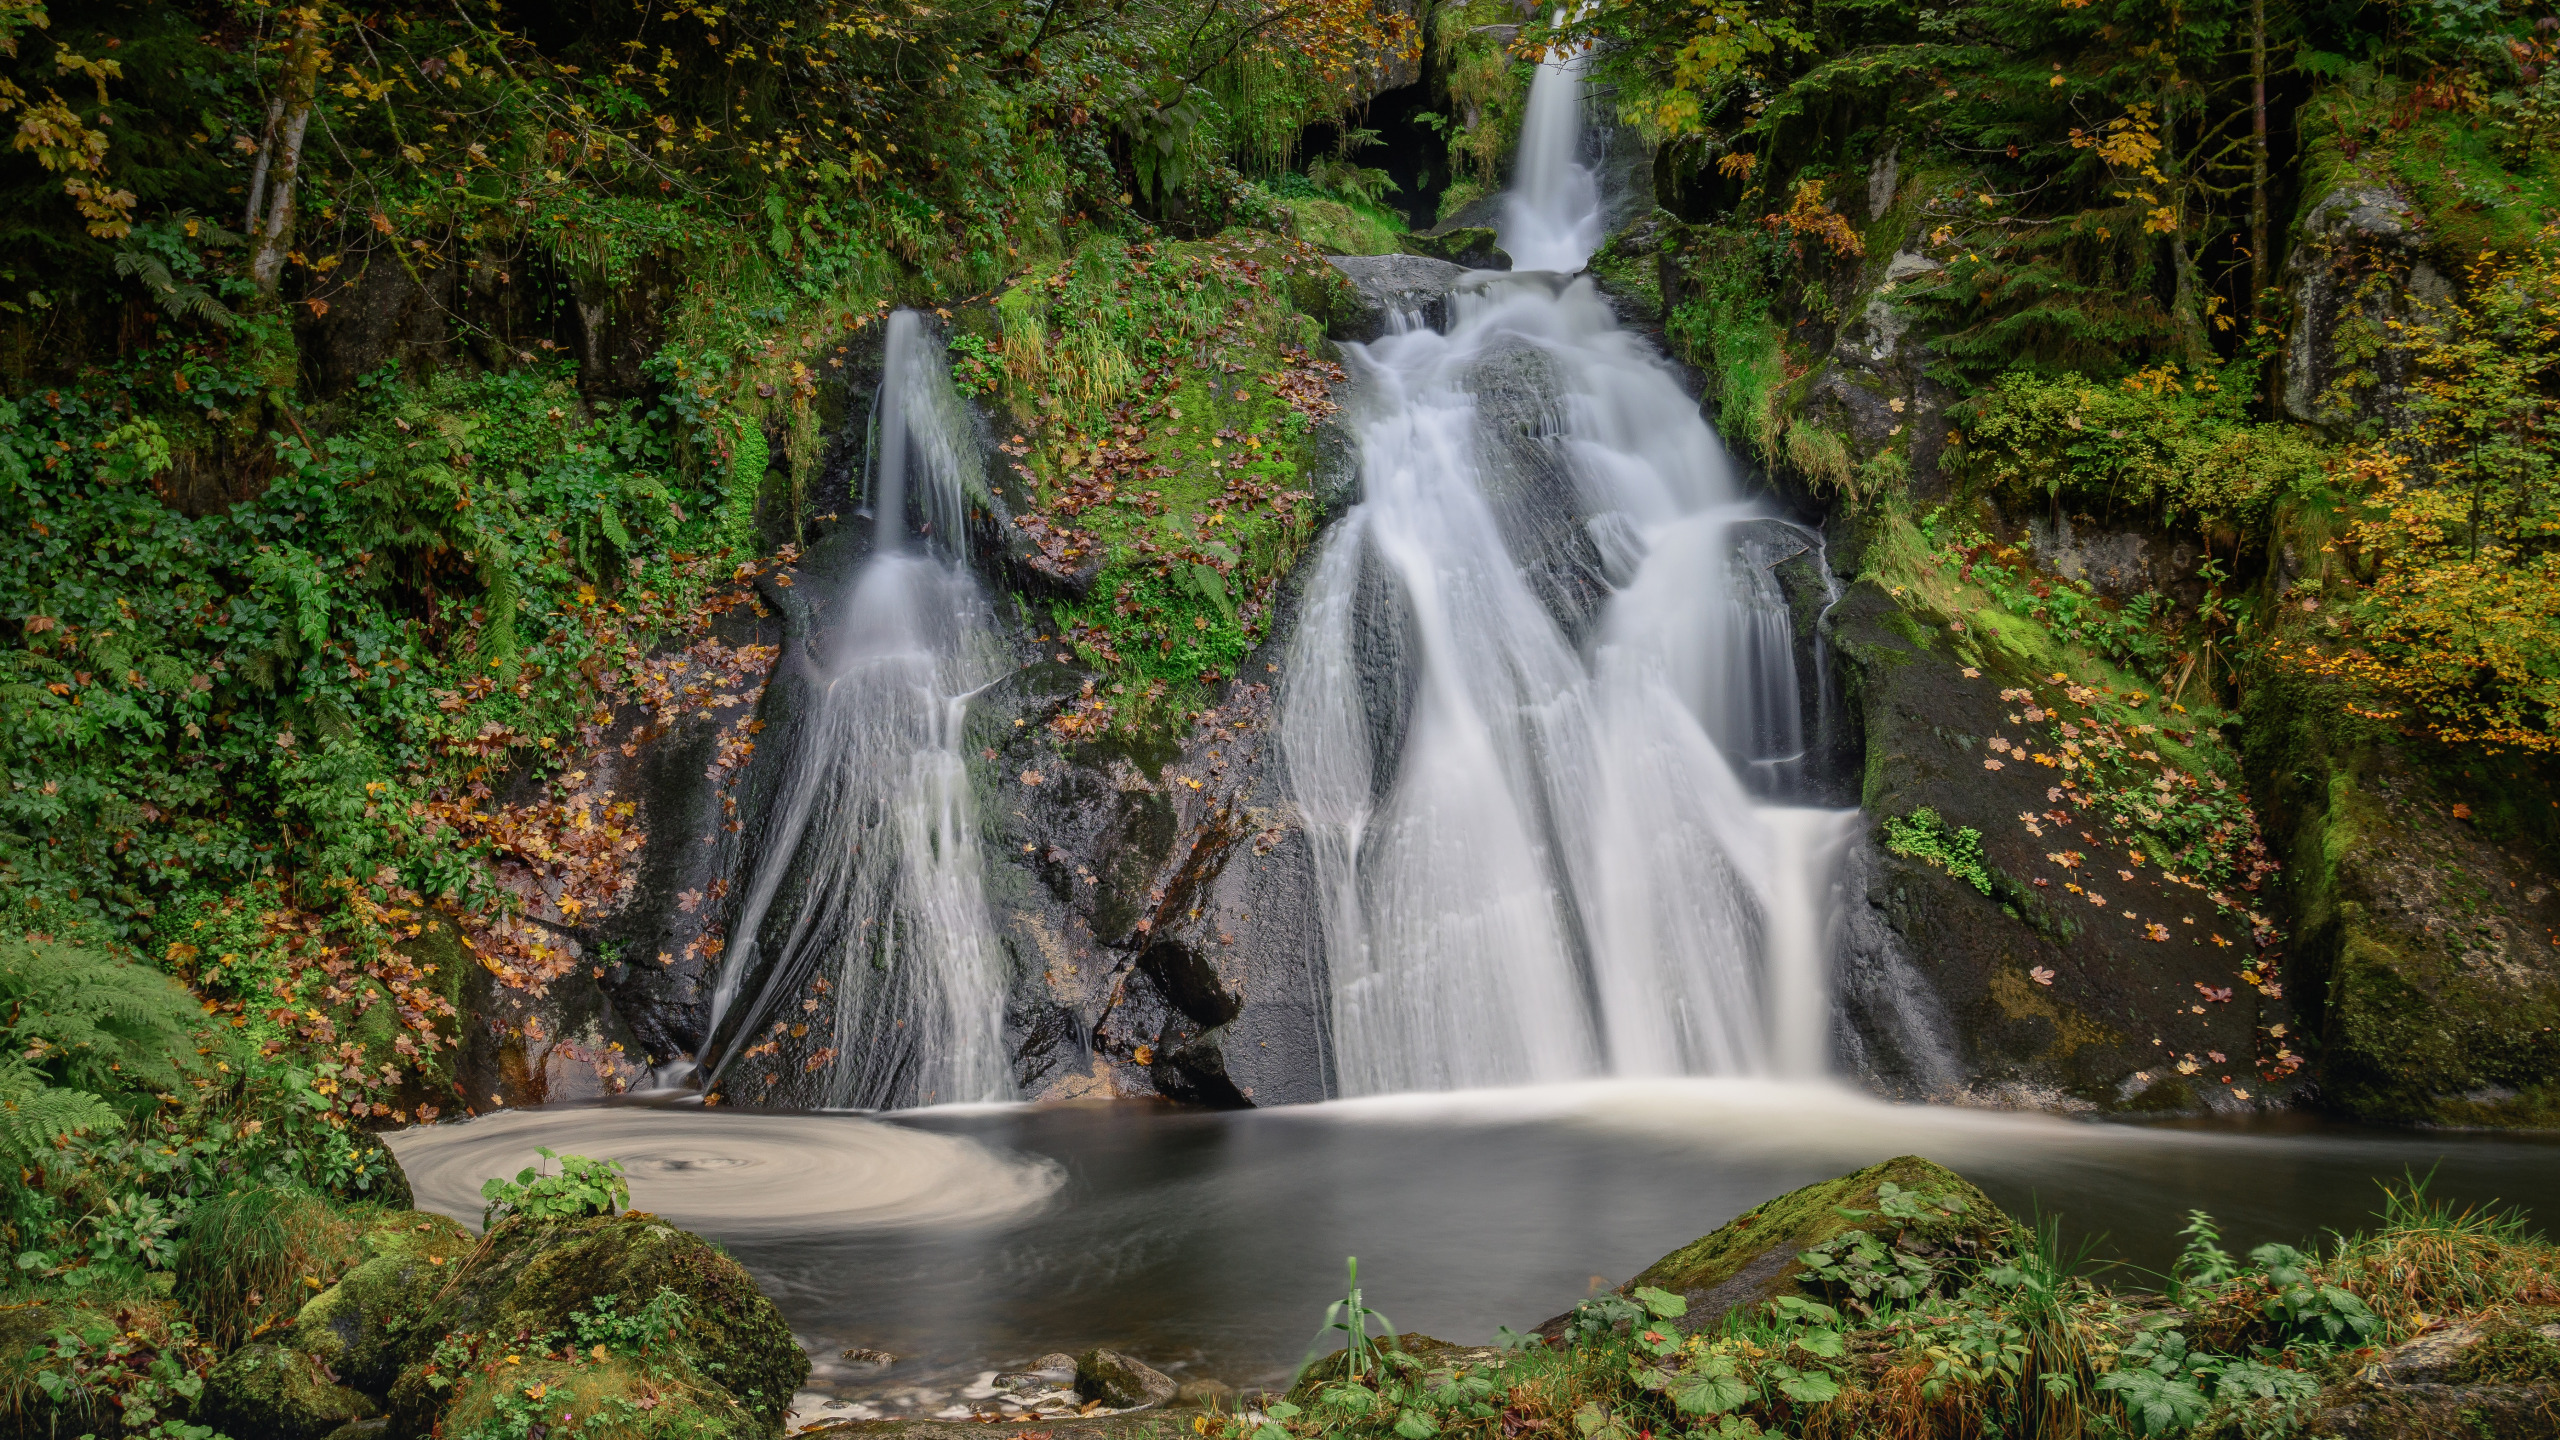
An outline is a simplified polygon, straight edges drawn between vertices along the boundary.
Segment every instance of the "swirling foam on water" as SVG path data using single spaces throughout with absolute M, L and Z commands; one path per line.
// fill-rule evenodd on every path
M 421 1207 L 476 1224 L 482 1213 L 481 1184 L 491 1176 L 510 1176 L 539 1161 L 538 1148 L 623 1161 L 629 1174 L 633 1207 L 727 1238 L 922 1226 L 969 1226 L 1014 1220 L 1043 1208 L 1065 1178 L 1058 1163 L 1005 1153 L 970 1139 L 847 1115 L 793 1115 L 620 1107 L 513 1111 L 464 1122 L 387 1134 Z

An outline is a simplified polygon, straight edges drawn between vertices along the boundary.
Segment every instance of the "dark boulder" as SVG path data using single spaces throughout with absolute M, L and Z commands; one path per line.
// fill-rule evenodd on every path
M 1423 328 L 1440 329 L 1447 325 L 1447 297 L 1468 268 L 1445 258 L 1406 254 L 1398 255 L 1329 257 L 1329 262 L 1350 281 L 1352 296 L 1335 310 L 1328 334 L 1336 341 L 1368 343 L 1391 331 L 1398 315 L 1410 317 Z
M 1078 1395 L 1114 1409 L 1132 1409 L 1163 1405 L 1175 1396 L 1178 1386 L 1171 1378 L 1131 1357 L 1109 1349 L 1099 1348 L 1085 1352 L 1076 1361 L 1075 1384 Z

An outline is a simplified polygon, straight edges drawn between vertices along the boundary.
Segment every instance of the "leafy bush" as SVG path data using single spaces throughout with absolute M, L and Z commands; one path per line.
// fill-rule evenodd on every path
M 2256 526 L 2279 499 L 2314 492 L 2325 480 L 2326 451 L 2298 426 L 2247 423 L 2245 402 L 2252 382 L 2246 367 L 2228 375 L 2182 376 L 2176 366 L 2160 366 L 2110 385 L 2079 377 L 2045 377 L 2014 371 L 1956 410 L 1966 468 L 2013 502 L 2080 505 L 2145 515 L 2155 523 Z
M 505 1219 L 553 1220 L 613 1215 L 629 1205 L 629 1190 L 621 1162 L 572 1155 L 562 1156 L 545 1147 L 538 1149 L 544 1160 L 519 1172 L 512 1182 L 495 1176 L 485 1181 L 481 1191 L 488 1203 L 484 1211 L 484 1228 Z M 556 1160 L 560 1166 L 559 1174 L 549 1173 L 546 1166 Z

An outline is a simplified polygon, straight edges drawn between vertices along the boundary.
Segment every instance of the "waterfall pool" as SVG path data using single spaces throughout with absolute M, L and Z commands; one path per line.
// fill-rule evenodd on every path
M 2300 1118 L 2140 1125 L 1884 1103 L 1831 1086 L 1688 1079 L 1389 1097 L 1232 1114 L 1129 1105 L 998 1106 L 872 1115 L 747 1113 L 632 1105 L 527 1111 L 388 1135 L 425 1207 L 477 1223 L 480 1179 L 532 1164 L 536 1147 L 626 1160 L 636 1205 L 719 1240 L 775 1298 L 814 1360 L 803 1415 L 931 1414 L 966 1405 L 972 1385 L 1047 1352 L 1118 1347 L 1176 1376 L 1248 1385 L 1281 1381 L 1304 1354 L 1353 1254 L 1369 1299 L 1402 1327 L 1468 1343 L 1531 1326 L 1777 1193 L 1900 1153 L 1920 1153 L 1960 1170 L 2015 1213 L 2052 1212 L 2111 1259 L 2156 1270 L 2168 1263 L 2190 1208 L 2212 1211 L 2233 1249 L 2364 1225 L 2388 1181 L 2415 1169 L 2442 1199 L 2536 1205 L 2546 1226 L 2560 1213 L 2560 1137 L 2357 1129 Z M 887 1367 L 841 1358 L 857 1346 L 899 1356 Z

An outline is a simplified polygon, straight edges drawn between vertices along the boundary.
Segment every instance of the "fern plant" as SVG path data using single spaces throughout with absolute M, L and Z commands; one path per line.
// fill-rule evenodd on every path
M 14 1168 L 49 1154 L 64 1137 L 123 1128 L 125 1109 L 149 1104 L 183 1079 L 177 1056 L 192 1054 L 197 1008 L 191 995 L 173 978 L 128 960 L 63 943 L 0 939 L 0 1155 Z

